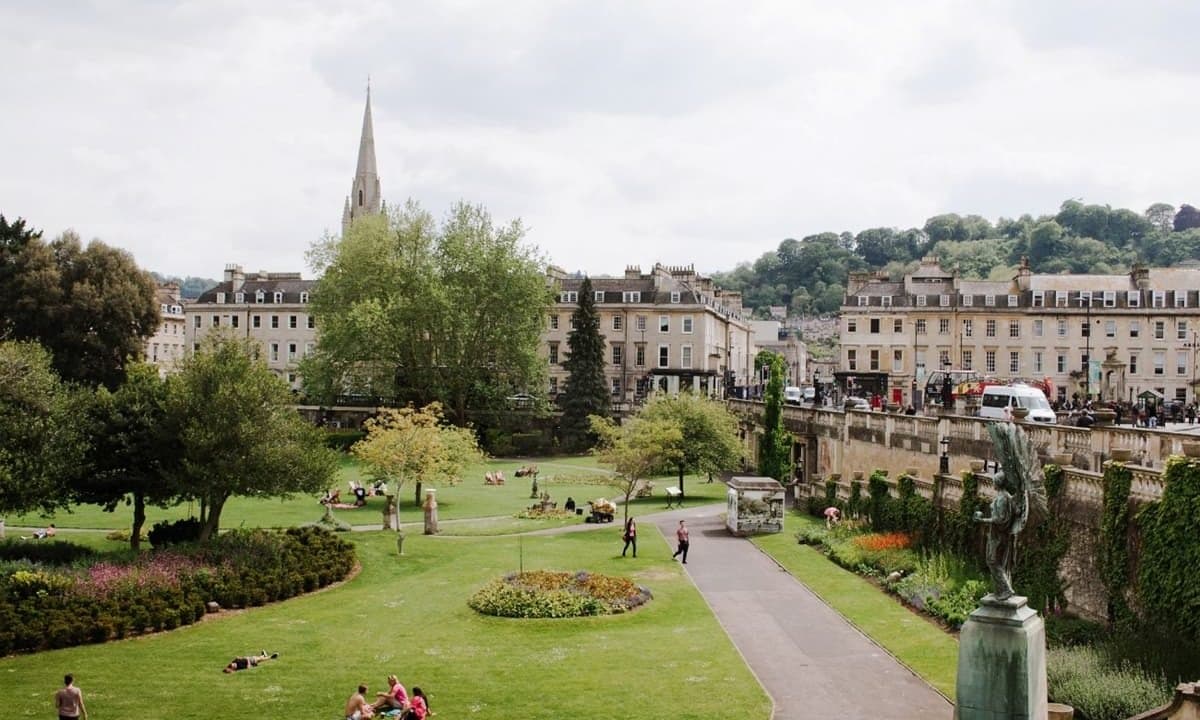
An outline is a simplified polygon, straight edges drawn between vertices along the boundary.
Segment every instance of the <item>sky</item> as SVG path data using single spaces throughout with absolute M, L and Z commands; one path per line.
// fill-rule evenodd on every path
M 51 237 L 67 229 L 129 250 L 141 266 L 169 275 L 219 277 L 227 262 L 258 270 L 308 272 L 303 253 L 327 231 L 337 233 L 354 170 L 368 75 L 371 83 L 379 174 L 387 203 L 415 200 L 439 217 L 458 199 L 485 205 L 497 221 L 521 218 L 529 241 L 556 265 L 597 275 L 621 273 L 627 265 L 692 264 L 705 274 L 755 259 L 789 237 L 881 226 L 912 227 L 943 211 L 997 218 L 1054 212 L 1065 198 L 1142 210 L 1154 202 L 1199 204 L 1200 91 L 1200 4 L 1193 1 L 978 0 L 714 2 L 704 0 L 312 2 L 217 0 L 51 0 L 23 3 L 0 2 L 0 108 L 0 214 L 24 218 Z

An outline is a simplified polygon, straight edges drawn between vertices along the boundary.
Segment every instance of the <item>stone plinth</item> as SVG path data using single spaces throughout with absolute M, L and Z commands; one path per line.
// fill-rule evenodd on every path
M 1044 624 L 1037 612 L 1027 606 L 1025 597 L 1016 596 L 1000 602 L 989 593 L 964 624 L 960 633 L 955 716 L 956 720 L 1044 720 L 1048 715 Z
M 423 504 L 424 516 L 424 534 L 429 535 L 433 535 L 438 533 L 438 516 L 437 509 L 438 505 L 435 496 L 435 489 L 427 489 L 425 500 Z

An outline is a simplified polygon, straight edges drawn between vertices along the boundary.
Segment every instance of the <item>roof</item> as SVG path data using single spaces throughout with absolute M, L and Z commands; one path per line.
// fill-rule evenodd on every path
M 779 482 L 772 478 L 759 476 L 735 476 L 730 478 L 727 484 L 731 489 L 738 490 L 751 490 L 782 491 L 783 487 Z
M 1124 291 L 1136 289 L 1131 277 L 1127 274 L 1115 275 L 1081 274 L 1032 274 L 1030 278 L 1030 289 L 1036 291 L 1067 291 L 1071 292 L 1086 291 Z M 1151 285 L 1155 289 L 1163 289 L 1156 286 Z M 1196 278 L 1200 273 L 1192 275 Z
M 283 292 L 282 304 L 296 304 L 301 302 L 300 293 L 311 293 L 317 281 L 301 279 L 297 277 L 286 277 L 288 278 L 252 279 L 245 280 L 237 291 L 232 290 L 233 282 L 226 281 L 205 292 L 193 302 L 200 304 L 217 304 L 217 293 L 224 293 L 226 304 L 236 303 L 236 292 L 244 293 L 247 302 L 253 303 L 257 294 L 260 290 L 265 294 L 264 303 L 274 303 L 274 293 Z

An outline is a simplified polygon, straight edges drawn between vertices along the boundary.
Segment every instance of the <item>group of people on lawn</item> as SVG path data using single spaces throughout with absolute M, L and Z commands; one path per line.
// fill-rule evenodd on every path
M 347 720 L 363 720 L 376 717 L 393 717 L 402 720 L 424 720 L 430 713 L 428 701 L 421 688 L 413 686 L 411 698 L 394 673 L 386 678 L 390 689 L 375 693 L 377 699 L 372 703 L 368 703 L 366 699 L 368 688 L 366 684 L 360 684 L 355 693 L 350 696 L 346 703 L 344 715 Z

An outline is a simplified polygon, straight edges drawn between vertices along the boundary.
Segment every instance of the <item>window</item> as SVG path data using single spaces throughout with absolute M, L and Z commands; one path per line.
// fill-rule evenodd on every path
M 948 367 L 951 365 L 950 358 L 950 354 L 949 350 L 939 350 L 939 365 L 942 367 Z
M 988 319 L 985 323 L 985 335 L 988 337 L 996 337 L 996 321 L 993 319 Z
M 1056 367 L 1059 374 L 1065 373 L 1067 370 L 1067 362 L 1066 355 L 1062 353 L 1057 354 Z
M 621 331 L 623 327 L 623 317 L 620 315 L 615 315 L 612 317 L 611 324 L 612 330 L 617 331 Z
M 1039 307 L 1045 307 L 1045 302 L 1044 291 L 1038 290 L 1032 292 L 1032 306 L 1036 308 Z
M 899 318 L 895 318 L 893 321 L 893 333 L 899 334 L 903 332 L 903 320 Z
M 1018 307 L 1019 303 L 1019 299 L 1018 295 L 1014 294 L 1009 294 L 1007 297 L 1007 303 L 1008 307 Z
M 681 293 L 678 291 L 672 291 L 670 294 L 670 302 L 673 304 L 678 304 L 681 299 Z
M 297 352 L 297 343 L 289 343 L 288 348 L 288 358 L 289 362 L 293 362 L 296 360 Z
M 277 362 L 279 359 L 279 343 L 271 343 L 269 347 L 269 357 L 272 362 Z
M 903 350 L 899 349 L 894 349 L 893 352 L 891 371 L 897 373 L 903 372 Z
M 973 370 L 973 352 L 969 350 L 964 350 L 962 353 L 962 370 Z
M 692 345 L 683 345 L 681 348 L 681 368 L 688 369 L 692 367 Z
M 669 346 L 665 345 L 659 345 L 658 350 L 658 368 L 667 368 L 669 365 Z
M 622 294 L 623 303 L 637 303 L 641 302 L 640 291 L 627 291 Z
M 200 315 L 195 315 L 193 324 L 196 329 L 201 328 L 202 319 Z
M 859 295 L 861 296 L 856 296 L 857 304 L 859 306 L 869 306 L 869 299 L 867 296 L 863 296 Z
M 289 315 L 289 328 L 294 329 L 298 328 L 298 315 Z
M 950 331 L 950 320 L 947 318 L 939 318 L 939 335 L 948 335 Z
M 619 366 L 623 364 L 623 346 L 619 344 L 615 344 L 611 346 L 611 363 L 616 366 Z
M 315 317 L 312 315 L 308 315 L 306 324 L 308 329 L 315 329 Z
M 950 296 L 947 294 L 943 294 L 939 296 L 939 305 L 942 307 L 950 307 Z
M 224 304 L 226 300 L 226 294 L 223 292 L 216 292 L 216 303 L 220 304 Z
M 256 328 L 261 328 L 261 315 L 252 315 L 252 327 L 258 329 Z
M 549 343 L 549 364 L 554 365 L 559 364 L 559 347 L 558 343 Z
M 1136 375 L 1138 372 L 1138 355 L 1135 353 L 1131 353 L 1129 359 L 1129 373 L 1132 375 Z
M 917 295 L 916 298 L 916 307 L 927 307 L 927 296 L 923 295 Z
M 1067 321 L 1064 319 L 1059 319 L 1057 322 L 1057 333 L 1058 337 L 1067 337 Z
M 1153 359 L 1154 365 L 1153 374 L 1157 376 L 1165 375 L 1165 353 L 1162 351 L 1155 351 L 1153 354 Z
M 892 296 L 881 296 L 880 299 L 882 307 L 891 307 L 892 303 Z
M 918 376 L 924 375 L 926 367 L 925 356 L 925 351 L 921 350 L 915 350 L 915 369 Z
M 311 355 L 314 351 L 315 347 L 315 343 L 310 341 L 305 343 L 304 355 L 307 356 Z
M 1067 307 L 1068 303 L 1068 291 L 1055 291 L 1055 307 Z
M 299 302 L 302 304 L 307 304 L 309 300 L 309 292 L 300 292 L 300 298 Z
M 283 293 L 276 291 L 273 295 L 273 302 L 278 304 L 283 302 Z
M 985 295 L 985 307 L 995 307 L 996 302 L 995 301 L 997 296 L 989 294 L 990 295 Z
M 963 332 L 964 336 L 969 337 L 973 337 L 973 321 L 969 319 L 963 320 Z
M 260 304 L 265 301 L 265 294 L 263 290 L 258 290 L 255 294 L 255 302 Z
M 1009 338 L 1019 338 L 1021 333 L 1020 332 L 1020 321 L 1009 321 Z
M 847 320 L 847 334 L 857 333 L 857 323 L 856 319 L 851 318 Z
M 1036 373 L 1043 373 L 1043 355 L 1042 351 L 1034 351 L 1033 355 L 1034 371 Z
M 1173 294 L 1174 296 L 1174 306 L 1177 308 L 1187 308 L 1187 291 L 1176 290 Z
M 576 322 L 574 314 L 568 317 L 568 325 L 570 330 L 575 330 L 576 326 Z
M 568 291 L 560 293 L 560 303 L 578 303 L 578 295 L 577 291 Z
M 1134 308 L 1140 307 L 1141 303 L 1141 298 L 1140 291 L 1134 290 L 1132 291 L 1127 291 L 1127 307 Z
M 1081 330 L 1081 337 L 1085 338 L 1090 337 L 1090 327 L 1089 322 L 1085 321 L 1080 324 Z
M 220 327 L 220 316 L 214 313 L 211 318 L 211 323 L 212 327 Z
M 1090 361 L 1089 355 L 1085 353 L 1081 354 L 1080 369 L 1083 372 L 1090 372 L 1089 359 Z
M 231 327 L 235 328 L 239 328 L 239 321 L 240 319 L 238 315 L 230 315 L 230 321 Z
M 1116 307 L 1116 292 L 1109 290 L 1104 291 L 1102 296 L 1103 300 L 1103 307 L 1108 308 Z
M 1080 307 L 1087 307 L 1091 306 L 1092 295 L 1090 291 L 1078 291 L 1078 302 Z
M 647 326 L 647 317 L 643 315 L 638 315 L 635 319 L 635 329 L 641 331 L 645 331 Z
M 996 352 L 992 350 L 985 351 L 985 372 L 992 373 L 996 372 Z
M 613 377 L 615 378 L 611 378 L 611 394 L 614 396 L 619 396 L 621 392 L 621 383 L 620 378 Z
M 645 366 L 645 344 L 639 344 L 636 346 L 635 359 L 635 365 L 639 367 Z
M 245 301 L 245 294 L 242 292 L 236 292 L 235 295 L 235 303 L 239 304 L 243 304 Z
M 1177 352 L 1176 365 L 1176 374 L 1181 376 L 1187 374 L 1187 368 L 1188 352 Z
M 689 315 L 682 316 L 681 323 L 682 327 L 681 330 L 683 334 L 693 334 L 693 316 Z
M 670 331 L 670 320 L 669 316 L 663 315 L 659 315 L 659 332 L 666 333 Z
M 857 370 L 857 351 L 854 349 L 847 349 L 847 369 L 851 371 Z
M 1010 351 L 1009 364 L 1009 373 L 1015 375 L 1020 372 L 1020 351 Z
M 961 298 L 961 303 L 960 303 L 962 307 L 969 307 L 973 306 L 973 302 L 974 298 L 970 295 L 962 295 Z
M 1154 338 L 1160 340 L 1164 339 L 1165 335 L 1165 321 L 1154 321 Z
M 271 315 L 271 329 L 277 329 L 280 327 L 279 322 L 279 315 Z
M 915 325 L 915 330 L 916 334 L 922 335 L 926 334 L 927 330 L 927 323 L 926 319 L 917 319 Z
M 878 349 L 872 349 L 869 356 L 870 360 L 870 365 L 869 369 L 872 371 L 878 371 L 880 368 L 880 354 Z
M 551 377 L 549 390 L 550 394 L 554 395 L 558 393 L 558 378 L 554 377 Z
M 1140 333 L 1140 322 L 1136 320 L 1131 320 L 1129 326 L 1129 334 L 1130 338 L 1135 338 L 1139 337 Z
M 601 303 L 605 302 L 605 295 L 604 291 L 600 290 L 593 291 L 593 298 L 595 303 Z
M 297 380 L 298 376 L 294 373 L 287 373 L 287 382 L 290 384 L 294 384 Z
M 559 316 L 556 314 L 551 314 L 549 317 L 549 325 L 550 329 L 555 330 L 559 329 Z
M 1108 338 L 1116 338 L 1116 320 L 1105 320 L 1105 336 Z
M 1152 291 L 1152 308 L 1161 308 L 1165 307 L 1165 291 Z
M 1186 397 L 1187 393 L 1186 388 L 1176 388 L 1175 393 L 1175 400 L 1182 403 L 1186 401 Z
M 870 332 L 872 334 L 880 334 L 880 318 L 870 318 L 869 322 Z
M 1177 340 L 1186 340 L 1187 336 L 1187 322 L 1184 320 L 1177 320 Z

